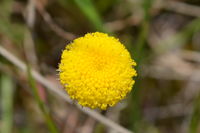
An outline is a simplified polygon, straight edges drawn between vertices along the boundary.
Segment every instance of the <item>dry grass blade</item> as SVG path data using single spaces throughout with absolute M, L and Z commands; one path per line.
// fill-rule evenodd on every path
M 35 0 L 36 4 L 35 3 L 36 8 L 43 18 L 46 23 L 48 24 L 51 29 L 52 30 L 59 36 L 62 38 L 70 40 L 74 40 L 73 39 L 77 37 L 73 34 L 69 32 L 64 31 L 62 28 L 55 23 L 54 22 L 50 15 L 48 13 L 44 8 L 45 7 L 40 6 L 42 5 L 38 3 L 39 1 L 36 2 Z
M 86 108 L 84 108 L 76 104 L 76 107 L 82 111 L 83 112 L 89 115 L 106 126 L 115 130 L 118 132 L 123 133 L 132 133 L 132 132 L 125 128 L 110 120 L 93 110 Z M 44 77 L 36 71 L 32 69 L 31 72 L 34 79 L 42 84 L 49 90 L 53 92 L 58 96 L 62 98 L 69 103 L 73 103 L 69 97 L 65 92 L 61 90 L 54 84 L 49 81 Z M 24 72 L 28 71 L 27 70 L 25 63 L 24 63 L 18 59 L 11 53 L 1 46 L 0 47 L 0 54 L 8 60 L 13 63 L 13 64 Z
M 196 17 L 200 17 L 200 7 L 192 5 L 187 4 L 182 2 L 172 1 L 168 1 L 166 2 L 162 2 L 165 4 L 164 7 L 165 9 L 173 11 L 179 13 L 187 15 Z

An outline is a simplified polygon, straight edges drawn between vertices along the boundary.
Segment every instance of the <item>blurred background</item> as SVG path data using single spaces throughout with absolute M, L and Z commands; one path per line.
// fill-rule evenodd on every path
M 84 111 L 57 95 L 57 91 L 52 92 L 50 82 L 57 85 L 52 89 L 63 90 L 59 83 L 57 70 L 62 50 L 75 38 L 82 36 L 87 33 L 96 31 L 105 32 L 119 38 L 129 51 L 137 63 L 138 76 L 132 91 L 127 98 L 114 107 L 102 112 L 98 111 L 103 118 L 107 118 L 129 130 L 135 133 L 200 133 L 200 17 L 200 0 L 0 0 L 0 133 L 118 133 L 117 129 L 112 128 L 104 122 L 98 122 L 93 115 L 84 113 Z M 30 74 L 33 69 L 36 74 Z

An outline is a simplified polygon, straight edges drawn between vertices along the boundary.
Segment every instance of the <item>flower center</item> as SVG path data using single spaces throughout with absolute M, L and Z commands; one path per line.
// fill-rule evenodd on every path
M 97 51 L 94 51 L 90 53 L 91 59 L 92 67 L 94 67 L 94 69 L 98 70 L 96 71 L 101 71 L 107 68 L 107 67 L 111 62 L 107 54 L 106 53 Z

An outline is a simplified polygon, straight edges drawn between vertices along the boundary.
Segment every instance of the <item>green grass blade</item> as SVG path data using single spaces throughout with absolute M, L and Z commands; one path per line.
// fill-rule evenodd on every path
M 146 42 L 147 44 L 147 40 L 149 29 L 149 25 L 150 19 L 151 17 L 149 12 L 152 6 L 153 2 L 153 0 L 143 0 L 141 4 L 144 13 L 143 20 L 141 24 L 140 31 L 138 35 L 136 44 L 134 48 L 134 52 L 133 56 L 137 63 L 137 64 L 136 68 L 138 72 L 142 61 L 144 57 L 144 49 Z M 134 86 L 134 88 L 131 94 L 130 104 L 131 108 L 131 112 L 130 123 L 132 123 L 131 128 L 134 131 L 139 132 L 143 122 L 142 123 L 141 106 L 140 108 L 141 100 L 141 94 L 140 96 L 141 90 L 137 88 L 141 88 L 141 79 L 140 81 L 138 76 L 136 79 L 136 83 Z
M 0 133 L 12 133 L 13 117 L 13 84 L 12 79 L 8 76 L 4 74 L 1 77 L 1 93 L 2 97 L 1 95 L 2 107 L 2 126 L 0 131 L 2 132 Z
M 194 103 L 194 106 L 192 116 L 189 127 L 189 133 L 198 133 L 198 129 L 200 122 L 200 93 L 199 95 L 196 99 Z
M 184 46 L 192 37 L 194 34 L 200 31 L 200 19 L 198 18 L 193 20 L 189 23 L 189 24 L 184 27 L 183 30 L 166 40 L 165 40 L 159 44 L 158 45 L 157 49 L 156 50 L 157 53 L 163 53 L 172 49 L 175 48 Z M 177 45 L 174 45 L 175 44 Z
M 57 128 L 50 115 L 49 111 L 47 107 L 41 99 L 38 92 L 38 88 L 36 86 L 35 80 L 33 78 L 31 74 L 31 73 L 29 66 L 27 70 L 28 72 L 28 78 L 30 85 L 33 90 L 33 94 L 36 101 L 44 117 L 50 132 L 53 133 L 59 133 L 58 129 Z
M 25 27 L 22 25 L 15 23 L 11 22 L 11 12 L 13 7 L 14 1 L 12 0 L 0 0 L 0 34 L 2 34 L 7 37 L 15 43 L 19 45 L 21 45 L 23 41 L 24 37 L 24 33 Z
M 143 9 L 144 15 L 143 17 L 143 21 L 141 27 L 140 34 L 139 32 L 138 38 L 136 43 L 135 52 L 135 58 L 138 63 L 141 59 L 140 59 L 143 53 L 144 46 L 147 41 L 147 39 L 149 28 L 149 24 L 151 16 L 150 15 L 150 10 L 154 0 L 143 0 L 142 5 L 141 5 Z
M 98 13 L 91 0 L 74 0 L 75 2 L 85 15 L 90 21 L 96 29 L 96 30 L 104 32 L 108 32 L 104 29 L 103 24 L 103 23 L 99 14 Z

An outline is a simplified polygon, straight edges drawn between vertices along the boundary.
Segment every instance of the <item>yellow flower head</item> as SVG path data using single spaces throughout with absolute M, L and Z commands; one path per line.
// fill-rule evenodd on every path
M 114 106 L 118 102 L 125 97 L 128 92 L 130 92 L 135 81 L 132 78 L 136 76 L 136 72 L 133 66 L 137 65 L 131 58 L 130 54 L 122 44 L 115 38 L 103 33 L 96 32 L 94 33 L 89 33 L 82 37 L 75 39 L 73 42 L 66 46 L 66 49 L 62 52 L 61 62 L 59 66 L 60 74 L 60 81 L 64 86 L 67 92 L 71 98 L 77 100 L 80 105 L 92 108 L 99 108 L 105 110 L 109 106 Z

